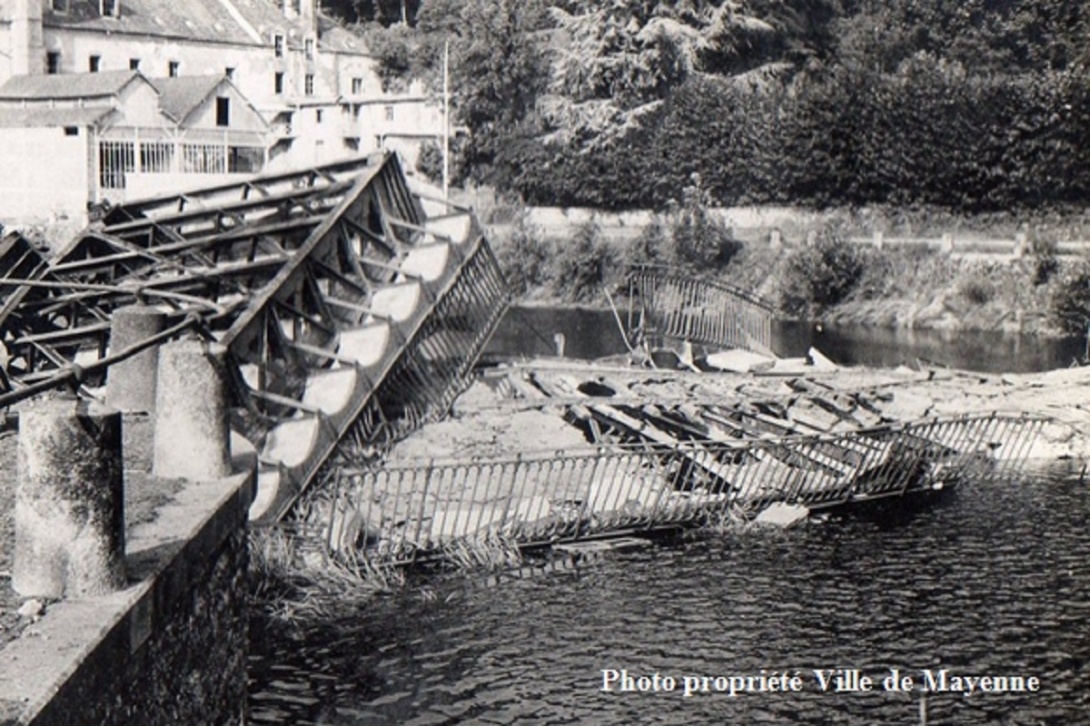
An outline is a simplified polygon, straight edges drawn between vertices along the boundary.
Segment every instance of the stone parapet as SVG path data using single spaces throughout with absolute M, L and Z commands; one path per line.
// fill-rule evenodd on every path
M 253 493 L 253 470 L 218 480 L 187 483 L 172 501 L 161 508 L 155 521 L 134 527 L 128 535 L 126 565 L 130 586 L 108 595 L 67 600 L 52 604 L 43 618 L 0 652 L 0 722 L 7 724 L 113 724 L 130 723 L 219 724 L 243 722 L 245 714 L 247 619 L 246 615 L 247 515 Z

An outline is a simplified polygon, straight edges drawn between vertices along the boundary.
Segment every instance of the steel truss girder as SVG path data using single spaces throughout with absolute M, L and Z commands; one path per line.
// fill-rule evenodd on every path
M 109 313 L 136 300 L 167 303 L 178 319 L 201 310 L 205 334 L 226 346 L 231 362 L 236 427 L 252 438 L 260 451 L 259 488 L 266 503 L 256 511 L 264 517 L 278 517 L 317 478 L 328 459 L 356 456 L 362 443 L 385 441 L 448 409 L 507 303 L 507 293 L 494 258 L 469 212 L 448 205 L 438 217 L 442 231 L 430 229 L 423 202 L 410 192 L 396 156 L 374 156 L 317 169 L 123 205 L 110 210 L 102 226 L 87 230 L 35 277 L 56 287 L 31 289 L 16 313 L 0 320 L 0 328 L 23 349 L 21 376 L 42 380 L 71 362 L 77 352 L 93 348 L 100 359 L 107 351 Z M 344 386 L 333 404 L 321 386 L 331 381 Z M 305 452 L 295 446 L 305 438 Z

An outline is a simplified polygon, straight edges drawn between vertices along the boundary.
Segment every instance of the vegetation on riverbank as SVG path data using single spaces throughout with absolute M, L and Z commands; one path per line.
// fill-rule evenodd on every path
M 793 230 L 791 239 L 778 248 L 769 244 L 767 237 L 742 242 L 708 207 L 708 194 L 693 184 L 683 194 L 683 203 L 654 218 L 634 239 L 610 238 L 593 218 L 575 231 L 574 240 L 554 240 L 523 218 L 494 239 L 499 258 L 515 293 L 522 301 L 553 304 L 609 304 L 604 291 L 616 294 L 630 264 L 646 263 L 672 265 L 742 287 L 769 300 L 783 317 L 902 327 L 1017 331 L 1051 336 L 1084 333 L 1090 318 L 1090 260 L 1082 255 L 1059 255 L 1056 242 L 1074 236 L 1087 237 L 1086 220 L 1080 215 L 1041 217 L 1035 233 L 1028 235 L 1029 250 L 1021 256 L 980 253 L 953 254 L 920 244 L 873 246 L 847 240 L 860 235 L 858 214 L 833 215 L 811 230 Z M 1014 231 L 1026 227 L 1005 216 L 952 219 L 944 214 L 932 219 L 925 213 L 886 212 L 886 227 L 935 235 L 939 229 L 971 229 L 978 238 L 1014 236 Z M 877 213 L 871 211 L 863 222 L 873 226 Z

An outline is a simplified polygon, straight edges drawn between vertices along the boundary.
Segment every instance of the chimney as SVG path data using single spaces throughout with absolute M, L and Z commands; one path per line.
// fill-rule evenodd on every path
M 303 20 L 306 22 L 308 31 L 315 34 L 317 30 L 317 6 L 318 0 L 299 0 L 300 4 L 300 14 Z
M 40 75 L 44 72 L 45 56 L 42 23 L 42 0 L 13 0 L 10 26 L 11 40 L 11 75 Z

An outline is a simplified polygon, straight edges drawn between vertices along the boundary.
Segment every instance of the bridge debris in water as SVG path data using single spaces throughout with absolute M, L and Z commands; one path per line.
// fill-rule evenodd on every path
M 641 341 L 652 347 L 679 343 L 704 345 L 717 349 L 741 349 L 772 357 L 772 325 L 774 310 L 771 304 L 748 292 L 719 281 L 700 279 L 670 267 L 645 265 L 634 267 L 627 276 L 627 294 L 629 305 L 625 334 L 630 341 Z
M 495 259 L 471 211 L 412 191 L 395 155 L 377 154 L 309 169 L 123 204 L 109 210 L 102 221 L 82 233 L 48 262 L 20 237 L 5 238 L 0 250 L 1 276 L 0 336 L 7 354 L 0 389 L 0 408 L 38 384 L 75 377 L 89 395 L 104 382 L 105 371 L 94 363 L 108 354 L 110 312 L 137 300 L 161 307 L 169 316 L 168 325 L 193 318 L 204 335 L 227 346 L 233 383 L 234 429 L 254 442 L 259 454 L 258 494 L 250 515 L 260 519 L 279 519 L 325 467 L 339 460 L 356 461 L 425 421 L 442 416 L 468 382 L 475 360 L 507 306 L 508 294 Z
M 727 518 L 749 521 L 774 504 L 815 509 L 944 489 L 972 478 L 997 478 L 1022 463 L 1045 421 L 1042 417 L 1000 412 L 901 419 L 893 395 L 881 387 L 845 391 L 806 377 L 778 379 L 770 389 L 750 377 L 593 368 L 542 363 L 496 371 L 486 377 L 497 396 L 492 405 L 497 413 L 536 407 L 542 421 L 562 417 L 584 445 L 503 455 L 485 447 L 486 456 L 455 444 L 431 459 L 399 460 L 397 447 L 383 467 L 344 468 L 311 501 L 319 536 L 330 549 L 376 561 L 402 563 L 438 556 L 466 542 L 512 541 L 526 547 L 703 524 Z M 737 384 L 729 393 L 704 383 L 725 380 Z

